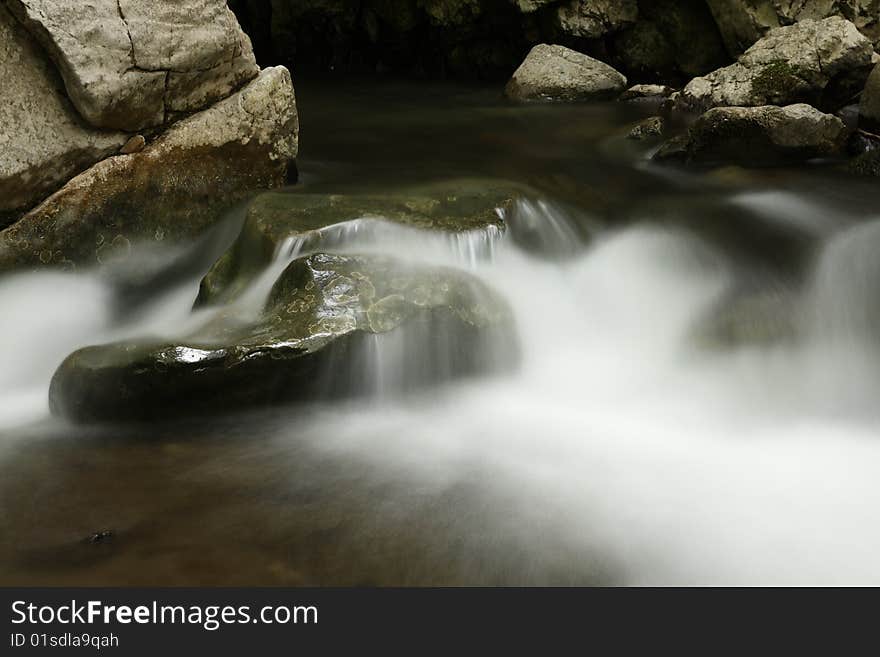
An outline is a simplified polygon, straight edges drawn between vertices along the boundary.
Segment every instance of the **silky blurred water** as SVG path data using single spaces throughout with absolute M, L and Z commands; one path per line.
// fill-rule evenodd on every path
M 502 295 L 513 308 L 522 361 L 512 373 L 451 382 L 403 395 L 393 382 L 411 370 L 433 368 L 439 381 L 446 345 L 406 331 L 369 342 L 358 358 L 358 373 L 380 394 L 356 400 L 129 426 L 74 427 L 47 417 L 46 390 L 54 367 L 77 346 L 141 335 L 181 335 L 201 324 L 212 310 L 191 311 L 201 275 L 197 268 L 132 302 L 124 268 L 101 273 L 21 275 L 0 280 L 0 582 L 36 584 L 859 584 L 880 582 L 880 532 L 873 520 L 880 497 L 880 314 L 878 310 L 880 225 L 877 187 L 839 177 L 827 168 L 756 171 L 729 168 L 695 173 L 656 168 L 646 160 L 653 146 L 622 139 L 641 110 L 619 105 L 511 108 L 497 100 L 497 90 L 354 84 L 344 89 L 304 85 L 298 89 L 303 123 L 302 190 L 379 192 L 453 177 L 494 176 L 526 183 L 535 189 L 507 218 L 505 236 L 477 232 L 454 237 L 401 228 L 373 216 L 331 229 L 321 249 L 376 252 L 468 270 Z M 238 301 L 237 312 L 253 314 L 286 261 L 313 248 L 299 242 L 281 248 L 274 265 Z M 159 270 L 183 259 L 210 261 L 211 240 L 168 254 L 145 254 Z M 111 530 L 113 539 L 90 544 L 90 534 Z

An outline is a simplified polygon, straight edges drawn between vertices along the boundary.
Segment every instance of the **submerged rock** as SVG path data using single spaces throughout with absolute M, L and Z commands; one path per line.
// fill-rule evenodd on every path
M 419 229 L 443 231 L 453 240 L 457 234 L 490 229 L 500 233 L 504 226 L 504 216 L 511 212 L 515 201 L 527 188 L 511 183 L 474 179 L 466 179 L 407 189 L 394 194 L 375 195 L 365 194 L 337 195 L 333 194 L 263 193 L 251 203 L 244 226 L 236 243 L 217 263 L 203 280 L 198 299 L 199 304 L 228 300 L 247 286 L 276 256 L 283 244 L 295 245 L 300 251 L 339 246 L 339 235 L 325 229 L 338 225 L 344 231 L 345 226 L 356 220 L 382 220 Z M 348 226 L 363 239 L 366 228 L 361 223 Z
M 877 64 L 868 78 L 865 88 L 862 93 L 859 109 L 860 119 L 865 127 L 873 131 L 880 131 L 880 64 Z
M 93 0 L 87 4 L 65 0 L 9 0 L 8 6 L 49 52 L 61 72 L 70 98 L 83 117 L 92 125 L 105 128 L 134 131 L 164 123 L 170 113 L 197 111 L 226 96 L 259 73 L 249 41 L 224 0 L 178 0 L 174 2 L 154 2 L 150 0 Z
M 794 340 L 798 335 L 803 323 L 795 296 L 788 290 L 782 288 L 754 292 L 734 291 L 712 306 L 695 327 L 695 337 L 703 346 L 711 348 L 730 348 L 746 346 L 769 346 L 782 342 Z
M 633 127 L 627 135 L 627 138 L 633 140 L 644 140 L 654 138 L 662 137 L 664 132 L 665 123 L 663 118 L 659 116 L 654 116 L 643 120 Z
M 129 138 L 124 133 L 97 130 L 84 123 L 64 95 L 63 87 L 52 65 L 39 47 L 4 6 L 0 4 L 0 76 L 3 80 L 3 92 L 0 98 L 0 228 L 4 227 L 3 215 L 8 214 L 12 219 L 55 190 L 70 178 L 115 151 Z
M 615 97 L 626 88 L 627 79 L 612 67 L 598 60 L 560 45 L 539 44 L 533 48 L 507 84 L 505 94 L 511 99 L 521 101 L 576 101 L 609 99 Z
M 850 173 L 863 176 L 880 177 L 880 148 L 863 153 L 846 164 L 845 170 Z
M 250 323 L 240 316 L 219 314 L 198 332 L 180 340 L 121 343 L 84 348 L 69 356 L 54 374 L 49 395 L 52 412 L 77 421 L 150 419 L 289 401 L 301 401 L 405 390 L 452 377 L 478 374 L 516 364 L 515 337 L 510 313 L 505 303 L 479 281 L 455 269 L 419 266 L 380 256 L 318 254 L 294 260 L 275 283 L 260 315 Z
M 126 253 L 135 240 L 157 241 L 191 237 L 217 218 L 219 212 L 257 190 L 283 184 L 289 163 L 297 154 L 298 123 L 293 89 L 289 73 L 284 67 L 268 68 L 239 92 L 202 112 L 179 122 L 138 153 L 108 158 L 79 175 L 0 234 L 0 272 L 20 267 L 94 265 Z
M 774 29 L 745 52 L 736 63 L 691 81 L 677 97 L 676 105 L 679 109 L 700 111 L 719 106 L 743 106 L 782 105 L 805 102 L 824 108 L 837 109 L 848 101 L 861 87 L 869 72 L 873 56 L 872 42 L 857 31 L 853 24 L 839 16 L 822 20 L 806 20 L 791 26 Z
M 837 117 L 823 113 L 808 105 L 798 104 L 785 107 L 770 106 L 745 108 L 735 107 L 714 108 L 703 115 L 692 125 L 687 135 L 670 142 L 655 155 L 656 160 L 676 160 L 691 163 L 738 163 L 751 166 L 760 166 L 808 159 L 839 154 L 843 151 L 848 135 L 846 125 Z

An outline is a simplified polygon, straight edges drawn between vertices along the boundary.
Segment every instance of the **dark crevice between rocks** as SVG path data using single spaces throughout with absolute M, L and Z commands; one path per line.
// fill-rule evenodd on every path
M 691 78 L 730 63 L 717 27 L 703 0 L 643 0 L 639 4 L 640 19 L 634 24 L 596 39 L 577 37 L 562 31 L 556 16 L 558 2 L 524 15 L 510 0 L 483 0 L 475 13 L 449 11 L 441 17 L 429 15 L 423 4 L 410 0 L 333 0 L 317 3 L 280 3 L 267 0 L 230 0 L 229 5 L 251 40 L 260 66 L 283 64 L 299 75 L 320 76 L 330 74 L 391 74 L 434 79 L 500 81 L 508 78 L 533 46 L 542 43 L 560 44 L 598 58 L 614 66 L 638 82 L 663 82 L 679 86 Z

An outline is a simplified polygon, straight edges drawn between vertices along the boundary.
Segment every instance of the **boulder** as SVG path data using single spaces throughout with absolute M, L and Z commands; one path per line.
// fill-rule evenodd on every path
M 781 26 L 779 17 L 773 5 L 773 0 L 706 0 L 707 4 L 713 15 L 723 38 L 728 51 L 732 56 L 737 57 L 762 37 L 769 30 Z
M 626 87 L 627 79 L 612 67 L 596 59 L 559 45 L 539 44 L 532 49 L 505 87 L 506 97 L 519 101 L 578 101 L 607 99 L 617 97 Z
M 662 102 L 674 93 L 674 89 L 665 85 L 645 84 L 638 84 L 632 86 L 621 94 L 618 100 L 625 102 Z
M 865 88 L 862 93 L 859 108 L 859 114 L 862 125 L 866 128 L 873 131 L 880 131 L 880 64 L 878 64 L 868 78 Z
M 880 5 L 874 0 L 706 0 L 716 20 L 730 54 L 737 57 L 771 29 L 805 20 L 815 20 L 838 16 L 848 19 L 876 44 L 880 42 Z
M 252 194 L 255 190 L 284 184 L 289 163 L 297 153 L 298 125 L 293 88 L 288 71 L 282 67 L 264 69 L 259 76 L 239 92 L 204 111 L 180 121 L 139 152 L 105 159 L 75 178 L 0 234 L 0 272 L 20 267 L 94 265 L 125 254 L 135 240 L 158 241 L 191 237 L 211 222 L 228 206 Z
M 526 188 L 501 181 L 468 179 L 451 181 L 380 195 L 359 194 L 337 195 L 298 193 L 263 193 L 250 203 L 245 223 L 236 244 L 215 265 L 202 281 L 197 304 L 202 305 L 228 301 L 246 289 L 260 272 L 266 269 L 284 246 L 293 247 L 300 253 L 337 247 L 350 235 L 357 235 L 362 243 L 368 231 L 381 232 L 381 223 L 389 222 L 422 230 L 442 231 L 452 240 L 467 233 L 483 233 L 486 237 L 486 248 L 491 248 L 490 240 L 506 227 L 504 219 L 512 213 L 516 199 L 524 195 Z
M 819 21 L 805 20 L 795 25 L 774 29 L 745 52 L 736 63 L 691 81 L 678 96 L 676 105 L 681 109 L 699 111 L 721 106 L 741 106 L 782 105 L 805 102 L 827 109 L 837 109 L 848 101 L 864 82 L 871 67 L 873 48 L 870 40 L 858 32 L 853 24 L 838 16 Z
M 840 154 L 844 149 L 848 135 L 847 127 L 838 117 L 823 113 L 805 103 L 783 107 L 770 106 L 743 108 L 735 107 L 710 109 L 694 123 L 684 138 L 673 141 L 654 156 L 657 160 L 682 160 L 687 163 L 701 164 L 732 163 L 754 166 L 760 166 L 790 162 Z
M 847 163 L 845 170 L 849 173 L 862 176 L 880 177 L 880 149 L 876 149 L 865 152 Z
M 0 76 L 4 81 L 4 90 L 0 102 L 0 228 L 5 226 L 4 216 L 12 220 L 59 187 L 70 178 L 116 150 L 129 139 L 124 133 L 96 130 L 85 124 L 65 96 L 62 83 L 52 65 L 39 47 L 8 11 L 0 4 Z
M 256 320 L 243 322 L 240 316 L 220 313 L 195 333 L 176 340 L 153 340 L 89 347 L 71 354 L 56 371 L 49 390 L 52 413 L 78 421 L 150 419 L 203 412 L 224 412 L 238 407 L 402 391 L 453 377 L 479 374 L 515 364 L 516 356 L 512 319 L 506 304 L 476 278 L 453 269 L 415 265 L 381 256 L 315 254 L 295 260 L 281 273 Z M 381 363 L 368 358 L 383 348 L 384 340 L 392 341 Z M 376 369 L 391 360 L 393 369 L 381 375 Z
M 569 0 L 556 8 L 556 18 L 560 32 L 566 36 L 595 39 L 617 31 L 636 22 L 639 15 L 637 0 Z
M 173 113 L 199 110 L 228 95 L 259 73 L 250 43 L 224 0 L 180 0 L 176 2 L 155 2 L 151 0 L 93 0 L 87 3 L 70 2 L 66 0 L 8 0 L 8 6 L 51 55 L 62 75 L 69 97 L 81 115 L 92 125 L 103 128 L 135 131 L 163 124 Z

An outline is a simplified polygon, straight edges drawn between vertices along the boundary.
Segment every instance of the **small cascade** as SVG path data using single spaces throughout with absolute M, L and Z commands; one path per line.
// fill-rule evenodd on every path
M 450 232 L 422 229 L 399 224 L 380 218 L 365 217 L 331 225 L 314 231 L 286 238 L 278 247 L 269 266 L 257 277 L 233 304 L 232 314 L 243 320 L 254 319 L 263 307 L 274 284 L 289 265 L 296 259 L 319 251 L 393 254 L 402 258 L 434 263 L 473 268 L 484 262 L 493 262 L 499 244 L 504 234 L 504 229 L 496 224 L 480 229 Z M 230 315 L 230 309 L 225 309 L 223 313 Z
M 577 216 L 562 205 L 543 200 L 520 199 L 516 203 L 508 222 L 511 234 L 517 245 L 529 252 L 536 253 L 545 257 L 564 258 L 572 257 L 580 251 L 584 241 L 579 227 L 586 225 L 587 229 L 592 229 L 592 221 L 584 216 Z
M 880 250 L 880 220 L 854 226 L 834 237 L 823 250 L 817 265 L 810 296 L 811 332 L 814 337 L 825 342 L 846 343 L 880 341 L 880 259 L 877 255 Z

